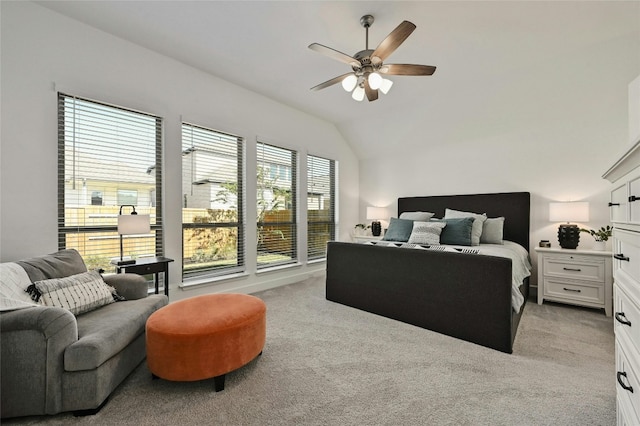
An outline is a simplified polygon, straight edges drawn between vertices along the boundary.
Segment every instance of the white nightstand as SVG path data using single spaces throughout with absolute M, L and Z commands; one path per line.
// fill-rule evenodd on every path
M 373 241 L 378 241 L 382 240 L 383 236 L 382 235 L 378 236 L 366 235 L 352 235 L 352 238 L 354 242 L 361 243 L 365 243 Z
M 612 252 L 574 249 L 550 248 L 535 247 L 535 250 L 538 254 L 538 304 L 542 304 L 546 300 L 596 308 L 604 308 L 606 316 L 611 316 L 613 300 L 612 285 Z

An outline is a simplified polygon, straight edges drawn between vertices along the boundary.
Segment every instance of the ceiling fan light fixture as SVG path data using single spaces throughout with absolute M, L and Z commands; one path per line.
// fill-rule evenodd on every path
M 358 102 L 363 101 L 365 94 L 365 92 L 364 87 L 360 86 L 356 87 L 352 94 L 352 98 Z
M 393 84 L 393 81 L 386 79 L 383 78 L 379 88 L 380 90 L 383 94 L 387 94 Z
M 366 97 L 371 102 L 379 99 L 379 91 L 386 95 L 394 83 L 390 80 L 386 80 L 383 76 L 401 75 L 406 76 L 431 76 L 437 68 L 433 66 L 410 64 L 384 64 L 385 60 L 409 37 L 416 28 L 415 24 L 405 20 L 382 40 L 375 49 L 369 49 L 369 42 L 368 31 L 374 21 L 373 15 L 366 15 L 361 18 L 360 23 L 365 29 L 366 36 L 365 41 L 365 49 L 357 52 L 352 56 L 318 43 L 311 43 L 308 48 L 350 66 L 350 71 L 311 88 L 315 91 L 341 83 L 345 91 L 352 91 L 352 98 L 357 101 L 361 101 Z
M 354 74 L 350 74 L 342 80 L 342 86 L 345 91 L 349 92 L 353 91 L 356 86 L 358 82 L 358 77 Z
M 383 80 L 382 76 L 377 72 L 373 72 L 369 74 L 368 78 L 368 82 L 371 89 L 375 90 L 379 89 Z

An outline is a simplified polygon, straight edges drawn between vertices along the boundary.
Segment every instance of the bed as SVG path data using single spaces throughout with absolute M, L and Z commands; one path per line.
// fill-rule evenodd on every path
M 518 309 L 514 309 L 512 293 L 514 288 L 513 259 L 486 254 L 413 249 L 372 244 L 362 244 L 330 241 L 327 250 L 326 299 L 331 301 L 444 334 L 506 353 L 512 353 L 518 325 L 529 294 L 529 276 L 515 286 L 525 300 Z M 436 218 L 443 218 L 446 208 L 477 213 L 486 213 L 487 217 L 504 217 L 504 240 L 516 243 L 524 249 L 528 258 L 530 215 L 530 194 L 526 192 L 442 196 L 408 197 L 398 198 L 398 217 L 404 212 L 433 212 Z

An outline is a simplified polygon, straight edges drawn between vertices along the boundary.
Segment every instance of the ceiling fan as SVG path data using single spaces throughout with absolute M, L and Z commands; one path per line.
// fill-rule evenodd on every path
M 373 15 L 365 15 L 359 21 L 366 31 L 366 41 L 365 50 L 360 51 L 351 56 L 318 43 L 313 43 L 308 46 L 310 49 L 351 66 L 352 72 L 338 76 L 311 88 L 311 90 L 320 90 L 341 82 L 344 89 L 352 94 L 353 100 L 362 101 L 365 95 L 370 102 L 378 99 L 378 90 L 386 94 L 394 82 L 383 77 L 383 75 L 399 75 L 412 76 L 431 75 L 437 70 L 435 66 L 407 64 L 384 64 L 384 60 L 394 52 L 408 37 L 417 27 L 409 21 L 404 21 L 399 25 L 373 50 L 369 49 L 368 36 L 368 31 L 374 20 Z

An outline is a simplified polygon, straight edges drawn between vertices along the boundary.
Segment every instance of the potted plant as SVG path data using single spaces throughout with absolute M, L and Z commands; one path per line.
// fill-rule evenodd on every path
M 604 226 L 597 230 L 582 228 L 581 227 L 580 232 L 589 233 L 595 240 L 595 244 L 594 249 L 599 250 L 605 250 L 606 241 L 612 236 L 612 227 L 608 225 L 605 228 Z

